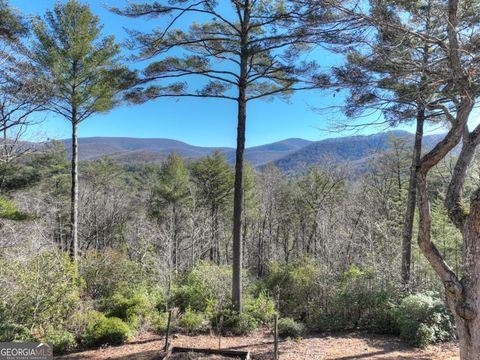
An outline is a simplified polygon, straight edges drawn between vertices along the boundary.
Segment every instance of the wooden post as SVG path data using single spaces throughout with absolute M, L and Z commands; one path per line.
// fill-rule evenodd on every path
M 169 337 L 171 321 L 172 314 L 172 310 L 170 309 L 168 312 L 168 317 L 166 333 L 165 344 L 165 348 L 164 346 L 165 351 L 168 351 L 169 345 Z
M 278 339 L 278 315 L 276 312 L 274 319 L 274 360 L 279 360 L 279 356 Z
M 217 326 L 218 338 L 218 349 L 221 349 L 221 343 L 223 327 L 224 318 L 223 313 L 220 317 L 220 319 Z
M 279 346 L 278 327 L 278 319 L 280 311 L 280 287 L 278 284 L 276 287 L 276 310 L 274 318 L 274 360 L 279 360 Z

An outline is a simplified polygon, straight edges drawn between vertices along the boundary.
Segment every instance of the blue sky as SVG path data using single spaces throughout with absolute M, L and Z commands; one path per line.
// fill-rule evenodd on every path
M 219 99 L 199 99 L 188 98 L 179 99 L 161 99 L 141 105 L 133 106 L 122 106 L 105 114 L 94 115 L 79 126 L 79 137 L 102 136 L 118 136 L 160 138 L 171 138 L 202 146 L 234 146 L 236 142 L 236 102 Z M 352 133 L 340 133 L 332 131 L 332 125 L 343 118 L 338 112 L 320 113 L 311 109 L 340 104 L 341 98 L 334 98 L 331 94 L 318 92 L 300 92 L 293 96 L 288 103 L 278 100 L 266 102 L 256 101 L 249 103 L 247 126 L 247 146 L 254 146 L 293 137 L 315 140 L 337 136 L 344 136 Z M 131 28 L 147 31 L 158 25 L 158 20 L 129 19 L 112 14 L 106 9 L 105 5 L 114 5 L 120 7 L 128 2 L 124 0 L 84 0 L 91 8 L 93 13 L 99 16 L 104 25 L 104 34 L 114 34 L 117 40 L 122 41 L 127 37 L 124 28 Z M 69 123 L 51 114 L 42 114 L 43 122 L 31 132 L 37 137 L 50 138 L 67 138 L 71 135 Z M 25 14 L 40 15 L 55 4 L 55 0 L 10 0 L 11 5 L 19 9 Z M 315 56 L 321 57 L 325 66 L 339 61 L 324 50 L 315 52 Z M 379 131 L 383 128 L 362 130 L 360 134 Z M 403 128 L 411 132 L 411 127 Z M 139 63 L 130 65 L 138 67 Z

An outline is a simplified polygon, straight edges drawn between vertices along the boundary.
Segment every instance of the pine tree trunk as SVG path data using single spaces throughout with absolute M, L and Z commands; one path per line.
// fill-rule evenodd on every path
M 74 261 L 77 262 L 78 248 L 78 144 L 77 125 L 75 111 L 74 112 L 74 118 L 72 122 L 72 148 L 71 171 L 71 239 L 70 254 Z
M 248 45 L 249 20 L 250 5 L 248 0 L 245 0 L 243 11 L 241 43 L 240 68 L 238 90 L 239 90 L 238 99 L 237 147 L 236 154 L 234 192 L 233 229 L 232 262 L 233 269 L 232 280 L 232 301 L 234 309 L 237 313 L 242 313 L 242 253 L 242 214 L 243 192 L 243 174 L 244 168 L 243 164 L 244 158 L 245 141 L 246 119 L 248 71 L 249 52 Z
M 243 162 L 245 142 L 246 112 L 245 89 L 240 89 L 238 105 L 237 147 L 236 152 L 235 174 L 234 193 L 233 231 L 233 264 L 232 299 L 235 311 L 239 313 L 242 311 L 242 303 L 241 299 L 242 295 L 242 281 L 241 277 L 242 265 L 242 238 L 241 234 L 242 218 L 243 176 Z
M 410 287 L 411 269 L 411 252 L 413 227 L 416 204 L 416 177 L 418 166 L 420 161 L 422 145 L 424 118 L 425 120 L 425 109 L 419 107 L 417 114 L 417 120 L 411 167 L 409 183 L 409 189 L 407 201 L 407 206 L 404 225 L 402 243 L 402 253 L 401 274 L 403 287 L 405 291 L 408 291 Z

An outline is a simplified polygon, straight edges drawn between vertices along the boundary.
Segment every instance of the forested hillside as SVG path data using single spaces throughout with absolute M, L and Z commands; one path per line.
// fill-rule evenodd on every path
M 12 290 L 2 295 L 4 303 L 17 305 L 3 313 L 7 318 L 4 339 L 23 336 L 22 329 L 52 327 L 44 336 L 67 350 L 73 347 L 77 338 L 85 345 L 117 341 L 143 327 L 164 332 L 166 309 L 172 305 L 186 312 L 176 326 L 192 331 L 215 326 L 216 319 L 228 309 L 231 251 L 231 210 L 229 206 L 233 193 L 233 169 L 220 152 L 186 162 L 178 155 L 169 155 L 161 165 L 118 165 L 108 158 L 80 163 L 79 274 L 74 274 L 68 259 L 56 251 L 69 249 L 68 164 L 65 148 L 60 143 L 44 152 L 34 152 L 2 165 L 1 192 L 9 192 L 11 200 L 2 200 L 1 248 L 5 257 L 1 267 L 3 283 Z M 225 324 L 225 331 L 242 334 L 271 321 L 278 296 L 280 311 L 293 324 L 312 331 L 361 328 L 402 334 L 407 341 L 419 343 L 451 338 L 452 330 L 448 318 L 440 317 L 439 333 L 419 335 L 414 324 L 395 326 L 397 305 L 402 296 L 400 276 L 402 217 L 407 192 L 411 143 L 404 137 L 390 137 L 389 151 L 379 149 L 367 160 L 370 171 L 352 180 L 348 166 L 311 166 L 306 174 L 288 177 L 272 163 L 258 171 L 248 167 L 245 191 L 244 243 L 246 314 Z M 442 204 L 450 169 L 447 161 L 436 170 L 432 189 L 434 222 L 438 225 L 434 237 L 440 241 L 440 251 L 460 270 L 462 249 L 459 236 L 448 219 Z M 412 267 L 412 291 L 440 295 L 440 284 L 415 246 Z M 103 316 L 98 310 L 109 316 L 119 317 L 129 326 L 121 336 L 102 341 L 89 333 L 88 318 Z M 427 294 L 400 306 L 440 306 Z M 31 307 L 37 307 L 38 317 L 28 315 Z M 469 182 L 473 185 L 478 174 L 472 173 Z M 34 288 L 25 298 L 24 288 Z
M 245 159 L 251 166 L 258 168 L 273 163 L 284 172 L 293 174 L 304 171 L 314 165 L 322 166 L 323 163 L 333 162 L 337 164 L 348 164 L 356 167 L 357 171 L 364 172 L 369 159 L 376 154 L 389 148 L 390 137 L 401 137 L 413 145 L 414 135 L 408 132 L 398 130 L 383 132 L 375 135 L 342 137 L 313 141 L 301 139 L 289 139 L 269 144 L 246 148 L 245 153 Z M 152 164 L 161 164 L 168 155 L 176 153 L 187 160 L 194 159 L 211 154 L 216 151 L 223 153 L 228 163 L 235 163 L 235 153 L 233 149 L 217 147 L 204 147 L 194 146 L 178 141 L 167 139 L 114 138 L 80 138 L 79 159 L 84 160 L 97 160 L 107 156 L 122 165 L 139 163 Z M 424 139 L 424 147 L 429 151 L 444 135 L 434 135 L 426 135 Z M 71 139 L 62 141 L 66 146 L 69 159 L 70 157 Z
M 124 156 L 141 151 L 146 153 L 159 154 L 165 156 L 171 153 L 176 153 L 184 157 L 191 158 L 196 158 L 207 155 L 215 151 L 227 152 L 233 150 L 228 148 L 212 148 L 193 146 L 179 141 L 168 139 L 152 139 L 130 138 L 119 138 L 96 137 L 92 138 L 80 138 L 79 143 L 80 147 L 79 156 L 80 160 L 94 160 L 99 159 L 107 155 L 112 156 Z M 71 139 L 65 139 L 63 142 L 68 150 L 68 156 L 71 157 Z

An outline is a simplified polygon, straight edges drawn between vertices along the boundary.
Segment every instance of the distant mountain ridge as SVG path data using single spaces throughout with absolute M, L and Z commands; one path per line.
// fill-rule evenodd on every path
M 125 154 L 132 152 L 143 152 L 162 153 L 167 155 L 174 152 L 184 157 L 191 157 L 193 158 L 205 156 L 215 151 L 227 152 L 234 149 L 223 147 L 201 147 L 192 145 L 176 140 L 160 138 L 141 138 L 119 137 L 89 137 L 78 139 L 79 147 L 79 160 L 94 160 L 106 156 Z M 71 139 L 66 139 L 61 141 L 66 145 L 69 156 L 70 156 Z
M 95 160 L 105 156 L 109 156 L 120 163 L 142 162 L 155 163 L 161 163 L 168 154 L 176 153 L 183 157 L 193 159 L 205 156 L 217 151 L 224 153 L 227 160 L 232 163 L 235 161 L 235 149 L 226 147 L 203 147 L 191 145 L 177 140 L 159 138 L 155 139 L 120 137 L 89 137 L 87 138 L 79 138 L 79 160 L 84 161 Z M 254 166 L 259 166 L 271 162 L 300 149 L 305 146 L 311 143 L 311 141 L 302 139 L 292 138 L 269 144 L 248 148 L 245 150 L 245 159 Z M 62 140 L 67 149 L 68 156 L 71 156 L 71 139 Z
M 414 135 L 405 131 L 396 130 L 365 136 L 352 136 L 332 138 L 316 141 L 312 141 L 296 138 L 292 138 L 268 144 L 247 148 L 245 152 L 245 160 L 255 167 L 262 167 L 269 163 L 273 163 L 285 172 L 296 172 L 316 164 L 320 165 L 325 162 L 361 164 L 367 160 L 375 153 L 388 149 L 390 136 L 404 138 L 413 144 Z M 203 147 L 191 145 L 177 140 L 157 138 L 148 139 L 142 138 L 118 137 L 89 137 L 87 138 L 79 138 L 79 159 L 85 161 L 95 160 L 107 156 L 122 164 L 141 163 L 161 163 L 170 153 L 176 153 L 187 159 L 196 159 L 210 154 L 216 151 L 222 152 L 230 163 L 235 163 L 235 149 L 226 147 Z M 423 142 L 426 149 L 432 148 L 444 135 L 426 135 Z M 70 156 L 71 139 L 63 140 Z
M 288 172 L 295 172 L 302 171 L 313 165 L 325 163 L 347 163 L 352 167 L 363 167 L 366 161 L 376 154 L 389 149 L 391 137 L 403 138 L 413 145 L 414 135 L 405 131 L 395 130 L 392 131 L 369 135 L 351 136 L 326 139 L 311 143 L 302 148 L 275 161 L 274 164 L 282 170 Z M 434 134 L 423 137 L 423 148 L 429 150 L 443 138 L 444 134 Z
M 292 138 L 269 144 L 246 148 L 244 157 L 252 166 L 257 167 L 277 160 L 283 157 L 293 153 L 312 143 L 312 141 L 296 138 Z M 234 163 L 236 157 L 235 150 L 224 153 L 228 162 Z

